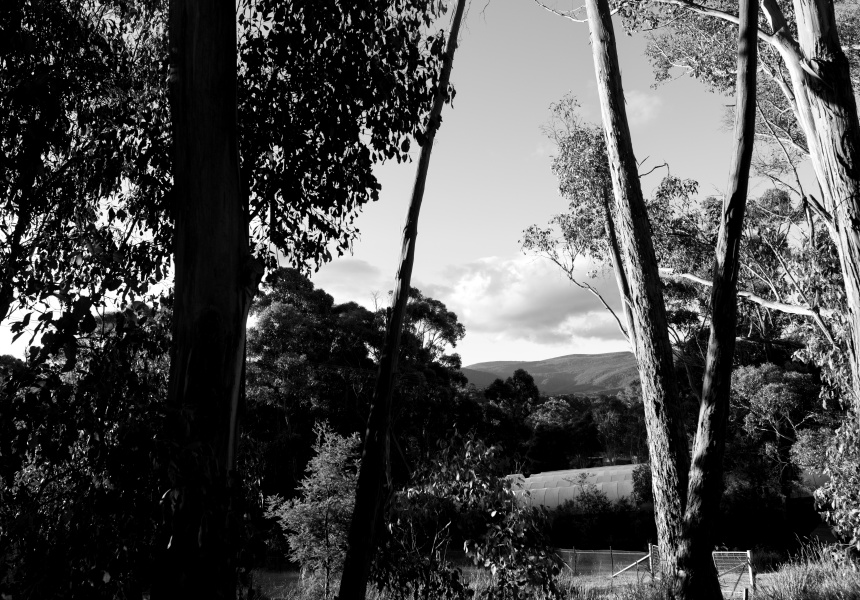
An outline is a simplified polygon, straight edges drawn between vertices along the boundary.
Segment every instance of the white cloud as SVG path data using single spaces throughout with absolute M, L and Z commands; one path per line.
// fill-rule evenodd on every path
M 457 314 L 467 331 L 466 338 L 457 349 L 467 363 L 498 359 L 523 360 L 546 358 L 562 354 L 613 351 L 627 348 L 613 318 L 593 295 L 571 284 L 558 269 L 547 260 L 524 256 L 513 258 L 490 257 L 448 268 L 446 285 L 418 285 L 426 293 L 441 300 Z M 591 280 L 612 305 L 618 305 L 614 281 L 610 278 Z M 581 271 L 584 279 L 586 269 L 584 265 Z
M 538 360 L 566 354 L 610 352 L 629 349 L 613 318 L 590 293 L 573 285 L 555 265 L 542 258 L 519 256 L 514 258 L 490 257 L 448 267 L 440 277 L 428 282 L 416 275 L 412 284 L 425 294 L 444 302 L 466 327 L 466 337 L 454 350 L 460 353 L 465 364 L 494 360 Z M 372 292 L 378 292 L 384 304 L 394 281 L 384 276 L 380 269 L 365 260 L 345 257 L 326 265 L 312 278 L 315 285 L 332 295 L 337 303 L 355 301 L 369 308 L 373 305 Z M 609 276 L 588 281 L 600 291 L 611 305 L 617 308 L 619 304 L 614 279 Z M 583 264 L 580 274 L 585 280 L 587 267 Z
M 645 124 L 655 119 L 662 106 L 663 102 L 662 98 L 657 95 L 637 90 L 630 90 L 625 93 L 626 106 L 629 123 L 634 126 Z

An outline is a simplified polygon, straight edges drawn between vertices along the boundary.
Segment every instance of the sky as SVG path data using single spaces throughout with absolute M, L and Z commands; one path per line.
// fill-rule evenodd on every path
M 573 286 L 559 270 L 545 259 L 523 255 L 519 242 L 523 230 L 533 224 L 545 225 L 552 215 L 564 211 L 567 203 L 557 194 L 557 183 L 550 169 L 553 144 L 540 131 L 549 118 L 549 106 L 570 92 L 580 100 L 582 119 L 599 124 L 600 116 L 587 23 L 575 23 L 549 13 L 530 0 L 478 0 L 468 6 L 453 67 L 452 81 L 457 91 L 453 104 L 443 108 L 443 123 L 434 145 L 420 220 L 412 284 L 454 311 L 466 328 L 466 337 L 455 348 L 465 365 L 494 360 L 539 360 L 568 354 L 609 352 L 629 349 L 610 314 L 589 293 Z M 720 194 L 726 184 L 731 153 L 731 137 L 724 124 L 727 106 L 734 100 L 711 94 L 699 83 L 684 77 L 653 90 L 653 73 L 644 53 L 646 39 L 626 36 L 616 20 L 616 35 L 635 154 L 645 170 L 667 161 L 674 175 L 699 181 L 702 194 Z M 366 207 L 356 222 L 361 233 L 350 255 L 335 259 L 313 276 L 313 282 L 340 302 L 354 301 L 372 308 L 375 294 L 385 300 L 393 285 L 400 255 L 401 237 L 420 149 L 413 143 L 413 163 L 390 162 L 375 169 L 382 187 L 379 201 Z M 0 351 L 23 356 L 27 335 L 10 347 L 9 319 L 0 328 Z M 598 279 L 595 284 L 616 307 L 618 302 L 614 281 Z M 656 187 L 665 169 L 642 180 L 646 196 Z M 557 9 L 570 9 L 573 3 L 558 0 Z
M 629 349 L 611 316 L 592 295 L 568 282 L 563 273 L 546 259 L 523 255 L 519 242 L 523 230 L 531 224 L 545 225 L 552 215 L 564 211 L 567 203 L 557 193 L 557 182 L 550 169 L 553 145 L 540 131 L 549 118 L 549 106 L 569 92 L 579 98 L 583 120 L 600 123 L 600 113 L 587 25 L 561 18 L 526 0 L 478 0 L 469 6 L 450 76 L 457 92 L 453 104 L 443 108 L 443 121 L 434 145 L 419 224 L 412 286 L 445 303 L 466 327 L 466 336 L 456 347 L 464 366 L 492 360 L 540 360 L 568 354 L 612 352 Z M 615 27 L 634 152 L 644 171 L 667 161 L 674 175 L 699 180 L 702 195 L 721 194 L 727 180 L 731 153 L 731 133 L 725 126 L 726 107 L 734 100 L 707 92 L 702 84 L 685 77 L 653 89 L 653 74 L 645 54 L 645 36 L 627 37 L 616 20 Z M 388 163 L 375 170 L 382 187 L 379 201 L 365 208 L 357 223 L 361 235 L 351 253 L 322 267 L 311 279 L 339 302 L 355 301 L 371 308 L 375 293 L 384 299 L 393 287 L 400 254 L 401 237 L 419 153 L 415 144 L 412 163 Z M 607 278 L 595 284 L 617 306 L 615 283 Z M 643 192 L 650 195 L 666 170 L 643 179 Z

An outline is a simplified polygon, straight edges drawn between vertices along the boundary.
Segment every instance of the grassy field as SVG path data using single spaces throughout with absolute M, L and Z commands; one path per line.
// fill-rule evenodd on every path
M 759 600 L 860 600 L 860 568 L 844 559 L 842 553 L 827 547 L 812 547 L 805 550 L 801 555 L 771 571 L 757 574 L 755 592 L 750 591 L 750 597 Z M 560 574 L 556 582 L 567 598 L 581 600 L 667 600 L 666 589 L 646 573 L 627 573 L 613 580 L 605 575 L 574 575 L 568 571 Z M 322 597 L 318 590 L 307 589 L 306 583 L 301 582 L 297 572 L 256 571 L 254 575 L 255 587 L 262 593 L 262 597 L 272 600 L 311 600 Z M 469 568 L 462 573 L 470 586 L 478 593 L 490 583 L 490 574 L 486 571 Z M 749 580 L 744 577 L 733 596 L 724 590 L 726 598 L 743 598 L 743 587 L 749 587 Z M 392 600 L 386 593 L 368 589 L 367 600 Z M 735 586 L 733 580 L 727 587 Z M 540 600 L 540 596 L 534 595 L 535 600 Z

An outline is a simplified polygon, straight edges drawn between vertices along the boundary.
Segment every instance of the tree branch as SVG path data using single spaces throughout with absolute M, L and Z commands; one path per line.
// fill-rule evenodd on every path
M 665 167 L 668 171 L 669 166 L 668 163 L 664 162 L 663 164 L 657 165 L 648 171 L 644 173 L 639 174 L 640 179 L 650 174 L 656 170 Z
M 573 16 L 577 11 L 582 9 L 583 7 L 569 11 L 565 12 L 559 11 L 544 4 L 539 0 L 533 0 L 536 4 L 545 10 L 557 16 L 560 16 L 569 20 L 579 23 L 584 23 L 588 20 L 585 18 L 580 19 Z M 612 14 L 616 14 L 617 10 L 612 13 Z
M 835 222 L 832 216 L 812 194 L 810 194 L 804 197 L 807 203 L 825 223 L 827 225 L 835 244 L 838 239 L 838 231 L 837 233 Z
M 609 305 L 601 294 L 592 286 L 586 282 L 582 282 L 575 278 L 573 273 L 574 263 L 572 259 L 569 267 L 563 263 L 557 257 L 550 253 L 545 253 L 542 255 L 550 260 L 563 270 L 570 281 L 577 286 L 588 291 L 600 300 L 606 310 L 608 310 L 615 320 L 621 332 L 628 341 L 630 341 L 630 336 L 626 328 L 617 314 Z M 622 302 L 625 300 L 622 297 Z
M 738 25 L 740 21 L 738 16 L 722 10 L 710 8 L 704 6 L 688 0 L 654 0 L 658 3 L 675 5 L 695 13 L 716 18 Z M 775 46 L 777 42 L 773 35 L 767 33 L 757 28 L 757 34 L 758 38 Z
M 794 314 L 812 317 L 813 319 L 820 318 L 821 313 L 827 315 L 833 312 L 832 310 L 822 311 L 816 307 L 811 308 L 793 304 L 769 300 L 747 290 L 738 290 L 737 296 L 759 305 L 763 307 L 785 313 Z M 714 284 L 710 281 L 689 273 L 676 273 L 671 269 L 660 268 L 660 276 L 672 279 L 683 279 L 709 287 Z
M 836 343 L 829 329 L 821 318 L 818 309 L 810 303 L 806 295 L 780 254 L 770 243 L 766 237 L 762 236 L 762 240 L 771 250 L 784 270 L 798 292 L 802 300 L 811 306 L 811 316 L 832 346 L 836 348 Z
M 615 320 L 619 328 L 626 339 L 630 342 L 630 337 L 625 327 L 615 311 L 611 308 L 603 297 L 594 287 L 587 283 L 582 283 L 572 279 L 570 280 L 580 287 L 589 291 L 600 300 L 604 307 L 608 310 Z
M 799 195 L 805 196 L 800 178 L 794 163 L 791 157 L 782 141 L 776 133 L 770 121 L 758 105 L 757 108 L 762 120 L 769 130 L 779 146 L 788 164 L 791 169 L 798 187 Z

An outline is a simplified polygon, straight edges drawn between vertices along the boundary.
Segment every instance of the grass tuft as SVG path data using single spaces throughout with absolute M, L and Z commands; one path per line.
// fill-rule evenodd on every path
M 769 575 L 767 584 L 761 586 L 755 597 L 765 600 L 860 600 L 860 571 L 854 563 L 847 559 L 841 549 L 836 546 L 813 545 L 805 547 L 799 556 L 785 563 L 776 571 Z

